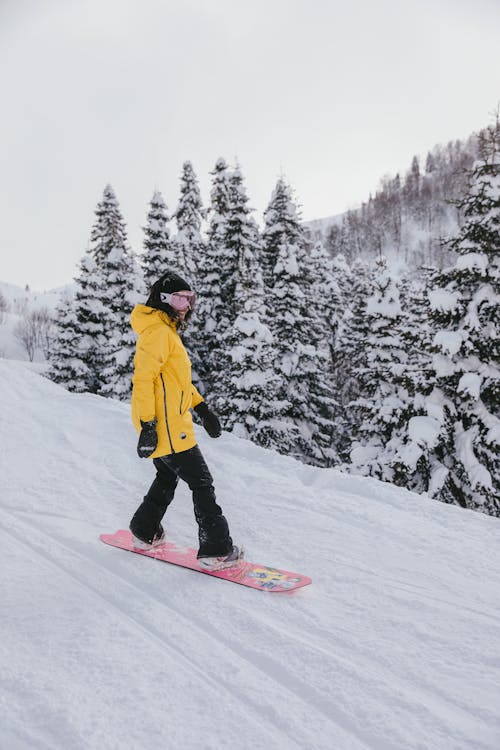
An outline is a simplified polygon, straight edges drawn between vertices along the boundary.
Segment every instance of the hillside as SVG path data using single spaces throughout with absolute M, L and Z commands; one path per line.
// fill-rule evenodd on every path
M 368 196 L 359 208 L 353 208 L 342 214 L 306 222 L 315 240 L 321 240 L 332 255 L 343 254 L 350 263 L 360 256 L 371 261 L 382 253 L 388 258 L 394 268 L 403 267 L 412 269 L 425 265 L 443 266 L 450 262 L 452 256 L 442 245 L 443 240 L 455 235 L 464 220 L 455 203 L 467 190 L 469 178 L 468 173 L 478 155 L 478 134 L 473 134 L 463 141 L 451 141 L 445 145 L 437 145 L 424 157 L 414 156 L 407 168 L 399 174 L 383 176 L 376 191 Z
M 107 547 L 98 541 L 99 532 L 123 528 L 152 478 L 152 465 L 135 457 L 135 439 L 127 405 L 88 394 L 70 394 L 19 362 L 0 361 L 0 390 L 2 394 L 0 477 L 2 636 L 0 643 L 0 747 L 15 750 L 150 748 L 270 750 L 493 750 L 499 747 L 500 525 L 496 519 L 432 501 L 376 481 L 307 466 L 224 433 L 218 441 L 199 436 L 235 540 L 246 545 L 248 559 L 310 574 L 314 584 L 289 596 L 255 591 Z M 195 544 L 195 529 L 189 493 L 181 486 L 165 523 L 169 537 L 181 544 Z

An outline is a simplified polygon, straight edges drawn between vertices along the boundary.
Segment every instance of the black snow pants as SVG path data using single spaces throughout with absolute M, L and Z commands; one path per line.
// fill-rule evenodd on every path
M 212 477 L 198 445 L 188 450 L 152 460 L 157 472 L 156 477 L 141 504 L 136 511 L 130 523 L 130 531 L 144 541 L 151 542 L 158 529 L 164 515 L 173 498 L 179 478 L 187 483 L 192 492 L 195 518 L 198 524 L 199 536 L 199 546 L 198 557 L 223 555 L 232 551 L 232 543 L 227 522 L 216 500 Z

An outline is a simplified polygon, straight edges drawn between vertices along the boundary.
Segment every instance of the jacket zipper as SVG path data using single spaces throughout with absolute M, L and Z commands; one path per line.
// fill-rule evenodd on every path
M 179 411 L 179 414 L 182 415 L 182 408 L 183 396 L 184 392 L 182 390 L 181 395 Z
M 167 410 L 166 395 L 166 390 L 162 372 L 160 373 L 163 389 L 164 405 L 164 409 L 166 425 L 167 433 L 172 453 L 175 453 L 172 442 L 168 422 Z

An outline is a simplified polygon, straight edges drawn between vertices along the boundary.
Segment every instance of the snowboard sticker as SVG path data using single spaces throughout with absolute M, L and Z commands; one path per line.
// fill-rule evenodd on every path
M 200 566 L 196 557 L 196 549 L 180 546 L 170 542 L 150 550 L 144 550 L 133 547 L 131 531 L 120 530 L 113 534 L 100 534 L 100 540 L 109 545 L 130 551 L 138 554 L 183 567 L 212 576 L 257 589 L 273 592 L 288 592 L 310 584 L 312 579 L 300 574 L 256 564 L 243 560 L 237 563 L 236 567 L 215 571 L 209 571 Z

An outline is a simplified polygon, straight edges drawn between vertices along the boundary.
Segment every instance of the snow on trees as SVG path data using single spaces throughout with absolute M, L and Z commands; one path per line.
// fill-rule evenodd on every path
M 338 417 L 335 432 L 335 442 L 338 453 L 343 460 L 348 461 L 352 442 L 356 435 L 358 427 L 354 412 L 349 405 L 359 397 L 361 388 L 357 373 L 366 369 L 367 363 L 365 340 L 369 332 L 366 311 L 367 300 L 373 292 L 367 264 L 359 258 L 352 265 L 351 285 L 348 295 L 349 303 L 343 315 L 335 337 L 333 360 L 333 373 L 336 398 L 340 406 L 340 413 Z
M 180 198 L 174 215 L 176 219 L 178 231 L 173 240 L 174 249 L 174 264 L 170 267 L 188 282 L 192 289 L 203 289 L 203 275 L 200 271 L 203 256 L 205 252 L 205 244 L 201 234 L 202 220 L 205 214 L 203 206 L 197 178 L 191 162 L 187 161 L 183 163 L 180 185 Z M 193 381 L 203 391 L 203 377 L 205 373 L 204 363 L 199 354 L 198 349 L 199 331 L 202 321 L 198 311 L 183 336 L 184 343 L 190 355 L 193 366 Z
M 219 158 L 211 174 L 213 179 L 210 196 L 209 223 L 207 242 L 199 258 L 197 291 L 198 295 L 196 310 L 192 323 L 197 333 L 196 340 L 192 337 L 195 366 L 199 381 L 198 386 L 203 393 L 210 391 L 220 354 L 222 343 L 220 332 L 224 327 L 225 309 L 222 288 L 224 275 L 227 269 L 224 259 L 225 253 L 226 223 L 230 205 L 229 167 L 223 158 Z
M 446 401 L 449 452 L 444 456 L 445 471 L 441 472 L 439 484 L 434 483 L 433 492 L 440 499 L 500 516 L 500 124 L 498 120 L 481 134 L 478 159 L 471 170 L 469 192 L 458 202 L 466 220 L 460 232 L 446 244 L 458 255 L 455 265 L 446 269 L 438 276 L 431 300 L 434 335 L 436 383 Z
M 104 327 L 105 344 L 102 348 L 102 365 L 100 394 L 125 400 L 130 396 L 132 365 L 135 346 L 135 337 L 130 326 L 130 313 L 138 298 L 136 262 L 127 243 L 125 224 L 120 211 L 117 199 L 111 186 L 107 185 L 104 191 L 103 198 L 96 210 L 96 220 L 91 235 L 91 252 L 97 263 L 99 292 L 98 297 L 105 310 Z
M 99 393 L 103 383 L 102 378 L 103 358 L 102 351 L 105 345 L 105 332 L 104 321 L 106 310 L 100 298 L 101 288 L 101 281 L 96 259 L 89 249 L 80 262 L 80 273 L 75 279 L 75 291 L 74 298 L 67 294 L 63 295 L 56 311 L 56 333 L 50 354 L 50 366 L 49 375 L 54 381 L 64 385 L 69 391 Z
M 402 417 L 408 409 L 410 400 L 408 390 L 398 381 L 407 363 L 407 359 L 401 335 L 401 325 L 402 313 L 399 296 L 399 291 L 383 257 L 375 263 L 372 294 L 367 300 L 365 314 L 364 361 L 355 369 L 359 396 L 349 404 L 349 409 L 354 418 L 353 422 L 357 425 L 356 438 L 351 450 L 352 470 L 384 479 L 392 479 L 387 453 L 387 447 L 391 440 L 395 427 L 401 423 Z
M 328 322 L 328 293 L 322 282 L 328 275 L 327 261 L 322 249 L 313 247 L 303 227 L 291 188 L 280 177 L 265 213 L 265 226 L 263 237 L 262 263 L 270 323 L 275 340 L 275 369 L 281 380 L 278 392 L 279 413 L 275 421 L 276 439 L 279 450 L 320 465 L 326 465 L 333 461 L 331 433 L 333 397 L 330 386 L 331 369 L 330 362 L 330 328 Z
M 49 352 L 49 377 L 69 390 L 75 392 L 80 392 L 91 390 L 90 368 L 78 350 L 80 342 L 79 327 L 75 303 L 70 295 L 64 292 L 56 310 L 56 333 Z
M 437 458 L 435 448 L 444 441 L 444 414 L 439 395 L 434 391 L 435 381 L 432 366 L 431 342 L 432 338 L 429 318 L 430 308 L 428 296 L 430 286 L 433 282 L 435 269 L 427 268 L 421 270 L 419 277 L 412 279 L 404 278 L 400 284 L 402 311 L 400 322 L 400 334 L 406 357 L 405 365 L 394 373 L 394 381 L 405 389 L 408 395 L 406 406 L 393 430 L 391 440 L 386 444 L 385 460 L 390 481 L 418 492 L 424 492 L 428 490 L 432 476 L 441 470 L 442 465 Z
M 102 200 L 96 208 L 96 220 L 92 229 L 90 246 L 80 265 L 80 274 L 76 281 L 75 297 L 73 302 L 66 301 L 59 307 L 57 318 L 58 330 L 51 358 L 51 376 L 58 382 L 64 382 L 71 390 L 88 391 L 118 398 L 127 399 L 130 393 L 134 337 L 130 328 L 129 317 L 137 296 L 137 268 L 132 254 L 127 245 L 125 227 L 113 189 L 108 184 L 104 191 Z
M 204 245 L 201 235 L 201 226 L 204 213 L 202 205 L 202 201 L 197 178 L 191 162 L 185 161 L 182 168 L 179 203 L 174 214 L 176 220 L 178 231 L 175 237 L 175 242 L 178 246 L 179 260 L 183 265 L 175 269 L 192 284 L 197 283 L 199 259 Z
M 236 289 L 237 315 L 232 325 L 226 329 L 224 340 L 225 349 L 229 356 L 229 368 L 225 375 L 225 398 L 221 403 L 225 426 L 241 437 L 249 438 L 265 447 L 276 447 L 275 435 L 273 423 L 279 408 L 277 393 L 280 380 L 273 367 L 273 336 L 266 322 L 267 314 L 264 296 L 264 287 L 258 260 L 257 247 L 252 242 L 243 242 L 240 248 L 239 261 L 239 272 Z
M 239 328 L 234 327 L 236 321 L 246 304 L 246 312 L 254 312 L 263 299 L 263 290 L 259 288 L 259 278 L 252 280 L 251 275 L 259 270 L 260 262 L 260 240 L 257 225 L 252 217 L 241 171 L 238 167 L 229 175 L 229 203 L 225 222 L 217 218 L 218 227 L 211 250 L 215 252 L 211 259 L 218 264 L 218 279 L 213 278 L 216 304 L 211 312 L 212 329 L 215 354 L 211 388 L 218 398 L 218 402 L 223 411 L 229 413 L 231 404 L 227 400 L 226 391 L 227 379 L 230 380 L 233 367 L 238 364 L 231 354 L 237 341 L 245 334 L 245 325 Z M 248 299 L 253 292 L 256 296 L 255 301 L 260 303 L 250 309 Z
M 334 446 L 335 421 L 338 405 L 334 395 L 333 372 L 332 358 L 334 333 L 338 324 L 340 313 L 340 290 L 333 275 L 332 264 L 321 242 L 311 242 L 305 232 L 300 247 L 299 261 L 302 271 L 302 287 L 306 296 L 307 314 L 309 321 L 309 344 L 315 352 L 308 378 L 309 390 L 309 417 L 312 433 L 312 439 L 306 447 L 306 454 L 311 462 L 317 465 L 328 466 L 338 463 L 339 459 Z
M 146 289 L 149 290 L 155 281 L 170 268 L 182 268 L 184 258 L 179 253 L 179 248 L 170 238 L 168 223 L 167 207 L 160 191 L 155 191 L 150 202 L 146 225 L 144 229 L 144 251 L 141 257 L 141 263 Z
M 304 237 L 297 206 L 293 198 L 292 190 L 282 176 L 277 182 L 268 206 L 264 214 L 264 222 L 262 254 L 262 270 L 264 283 L 267 288 L 272 288 L 274 284 L 274 271 L 282 243 L 287 242 L 293 245 L 299 244 Z

